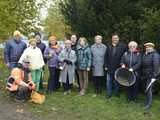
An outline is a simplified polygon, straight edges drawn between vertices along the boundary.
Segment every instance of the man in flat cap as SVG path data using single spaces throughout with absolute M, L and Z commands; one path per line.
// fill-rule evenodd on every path
M 155 46 L 155 44 L 150 42 L 144 44 L 145 49 L 145 53 L 143 54 L 142 61 L 142 71 L 144 78 L 146 87 L 147 89 L 147 86 L 152 82 L 150 81 L 155 81 L 156 77 L 158 74 L 160 62 L 160 57 L 159 55 L 154 48 Z M 146 92 L 145 110 L 149 111 L 148 110 L 150 109 L 152 102 L 152 86 L 154 85 L 151 85 L 149 89 Z

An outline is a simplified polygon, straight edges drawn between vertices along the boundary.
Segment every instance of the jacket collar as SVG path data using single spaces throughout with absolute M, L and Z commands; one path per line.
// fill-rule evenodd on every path
M 77 49 L 87 49 L 85 48 L 89 47 L 88 42 L 85 46 L 81 46 L 80 44 L 77 45 Z

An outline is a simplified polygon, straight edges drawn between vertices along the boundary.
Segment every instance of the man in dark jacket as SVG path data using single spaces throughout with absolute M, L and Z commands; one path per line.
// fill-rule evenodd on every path
M 35 38 L 37 41 L 37 47 L 40 48 L 41 51 L 44 56 L 44 52 L 46 48 L 46 46 L 41 40 L 41 35 L 38 31 L 36 34 L 35 32 Z M 43 80 L 41 75 L 40 84 L 40 89 L 43 89 Z M 47 63 L 47 60 L 43 57 L 45 63 Z M 44 71 L 44 68 L 43 69 Z
M 74 50 L 76 53 L 77 56 L 77 49 L 78 39 L 76 35 L 77 34 L 72 34 L 70 38 L 70 39 L 72 43 L 71 47 L 73 51 Z M 79 91 L 80 90 L 80 86 L 78 73 L 77 68 L 77 62 L 75 63 L 76 67 L 75 74 L 78 86 Z
M 13 69 L 13 68 L 17 67 L 18 62 L 24 50 L 24 48 L 25 50 L 27 46 L 26 45 L 21 39 L 21 33 L 19 31 L 15 31 L 13 35 L 14 36 L 13 39 L 7 42 L 4 50 L 4 59 L 5 63 L 9 69 Z
M 155 50 L 154 47 L 156 46 L 152 43 L 148 43 L 144 44 L 145 48 L 145 52 L 142 59 L 142 71 L 146 86 L 146 89 L 148 85 L 149 85 L 151 81 L 155 81 L 156 78 L 159 73 L 160 60 L 160 56 L 159 55 Z M 149 110 L 151 106 L 152 102 L 152 87 L 154 85 L 151 85 L 151 87 L 146 91 L 146 95 L 145 110 Z
M 112 34 L 112 42 L 108 44 L 107 45 L 107 49 L 105 55 L 104 61 L 105 67 L 106 72 L 107 70 L 107 78 L 106 82 L 107 92 L 107 96 L 110 98 L 112 95 L 112 84 L 114 83 L 116 97 L 117 95 L 119 98 L 119 86 L 118 82 L 115 81 L 114 76 L 116 69 L 120 67 L 120 63 L 122 55 L 127 51 L 127 46 L 124 44 L 120 42 L 119 41 L 119 36 L 116 34 Z
M 35 38 L 37 41 L 37 47 L 40 48 L 40 49 L 42 53 L 43 54 L 45 50 L 46 46 L 41 40 L 41 34 L 39 33 L 35 33 Z

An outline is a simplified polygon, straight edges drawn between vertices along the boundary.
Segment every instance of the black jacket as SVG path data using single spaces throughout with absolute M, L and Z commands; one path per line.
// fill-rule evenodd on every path
M 46 45 L 44 43 L 40 42 L 41 43 L 37 43 L 37 47 L 40 48 L 40 49 L 42 53 L 43 56 L 44 54 L 44 52 L 46 48 Z M 47 59 L 43 57 L 45 63 L 47 63 Z
M 123 64 L 128 68 L 132 68 L 133 70 L 134 71 L 139 72 L 141 65 L 141 56 L 140 52 L 136 51 L 137 52 L 133 52 L 127 51 L 129 52 L 125 52 L 123 56 L 122 55 L 121 64 Z
M 120 67 L 120 64 L 121 58 L 123 55 L 127 50 L 127 46 L 124 44 L 120 42 L 119 42 L 117 46 L 115 48 L 114 56 L 113 53 L 114 46 L 113 48 L 112 43 L 107 44 L 107 47 L 104 60 L 105 68 L 108 68 L 107 72 L 109 73 L 113 73 L 114 75 L 115 70 Z
M 143 76 L 149 78 L 154 78 L 158 75 L 159 71 L 160 62 L 160 58 L 159 54 L 155 51 L 151 52 L 147 54 L 144 54 L 142 60 L 142 68 Z

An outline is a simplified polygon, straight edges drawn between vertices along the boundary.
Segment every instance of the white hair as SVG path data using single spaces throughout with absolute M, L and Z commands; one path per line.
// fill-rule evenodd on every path
M 16 30 L 15 32 L 14 30 L 13 36 L 21 36 L 21 35 L 20 31 Z
M 96 35 L 95 38 L 95 39 L 98 38 L 102 40 L 104 38 L 100 35 Z
M 135 46 L 137 49 L 138 45 L 137 42 L 133 41 L 131 41 L 128 43 L 128 47 L 133 46 Z

